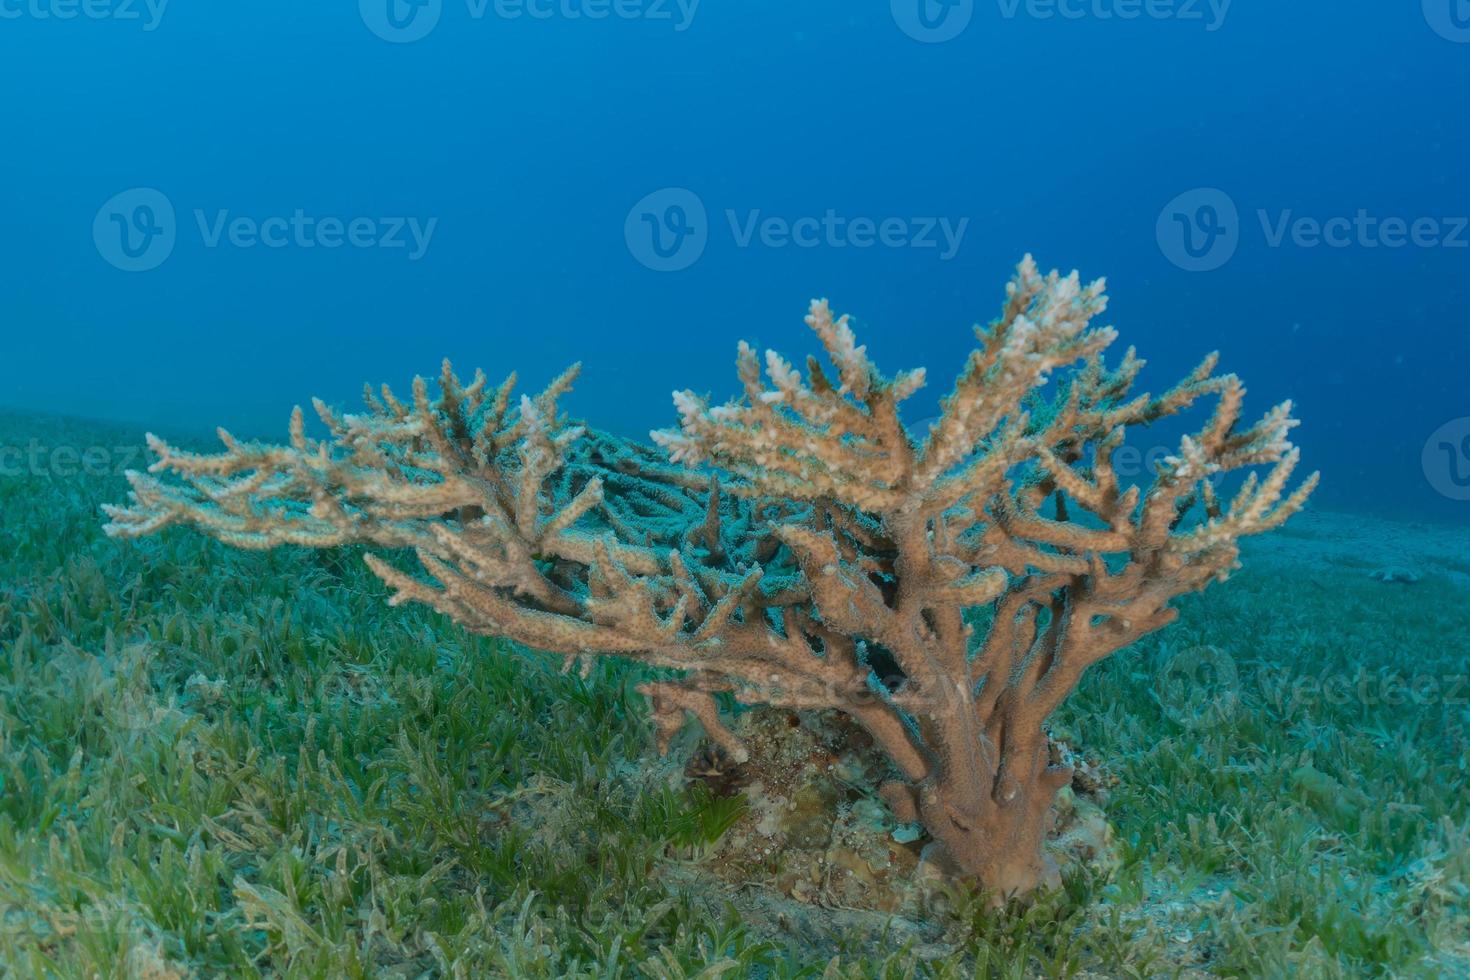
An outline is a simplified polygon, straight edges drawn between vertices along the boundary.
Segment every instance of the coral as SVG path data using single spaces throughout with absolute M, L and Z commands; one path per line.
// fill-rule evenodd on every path
M 892 776 L 892 766 L 869 737 L 840 712 L 745 712 L 731 726 L 750 751 L 750 760 L 730 771 L 705 772 L 699 754 L 690 760 L 684 772 L 718 792 L 740 791 L 749 805 L 702 864 L 703 871 L 741 887 L 757 882 L 800 903 L 901 914 L 925 922 L 948 901 L 943 892 L 948 882 L 912 825 L 897 825 L 888 808 L 876 799 L 876 787 Z M 1060 789 L 1044 847 L 1063 870 L 1105 874 L 1118 865 L 1117 849 L 1100 807 L 1107 797 L 1105 785 L 1112 775 L 1073 757 L 1065 743 L 1053 742 L 1057 754 L 1076 766 L 1072 786 Z
M 921 821 L 950 867 L 1000 894 L 1024 892 L 1057 879 L 1042 842 L 1054 799 L 1072 771 L 1053 751 L 1044 724 L 1089 666 L 1175 619 L 1170 600 L 1224 578 L 1237 566 L 1239 538 L 1274 528 L 1303 506 L 1316 477 L 1286 493 L 1299 454 L 1286 438 L 1295 421 L 1284 403 L 1250 426 L 1240 424 L 1244 385 L 1233 375 L 1214 376 L 1214 355 L 1163 396 L 1128 396 L 1143 362 L 1130 350 L 1113 369 L 1102 360 L 1115 332 L 1090 325 L 1106 304 L 1102 284 L 1040 272 L 1027 256 L 928 435 L 916 440 L 901 423 L 898 406 L 925 383 L 922 369 L 885 378 L 823 301 L 807 317 L 836 373 L 809 359 L 805 377 L 777 354 L 767 353 L 765 381 L 755 352 L 742 344 L 738 363 L 746 397 L 720 407 L 678 392 L 681 429 L 654 434 L 675 465 L 651 449 L 572 425 L 557 408 L 577 369 L 513 405 L 514 376 L 492 391 L 482 373 L 465 385 L 445 364 L 437 400 L 419 378 L 410 401 L 368 391 L 366 413 L 348 416 L 315 404 L 329 439 L 311 438 L 298 408 L 285 447 L 240 442 L 222 431 L 223 454 L 191 455 L 150 436 L 154 475 L 131 474 L 132 503 L 109 509 L 110 534 L 135 537 L 185 523 L 238 547 L 367 545 L 415 551 L 426 578 L 370 554 L 366 560 L 401 602 L 424 602 L 473 630 L 565 655 L 568 665 L 611 654 L 680 673 L 645 686 L 664 748 L 690 714 L 736 760 L 748 750 L 721 720 L 715 696 L 726 692 L 743 704 L 841 711 L 864 729 L 896 769 L 881 793 L 900 822 Z M 1150 488 L 1122 487 L 1113 459 L 1129 429 L 1175 415 L 1211 395 L 1214 413 L 1160 465 Z M 1220 473 L 1265 464 L 1266 476 L 1251 472 L 1228 503 L 1215 494 Z

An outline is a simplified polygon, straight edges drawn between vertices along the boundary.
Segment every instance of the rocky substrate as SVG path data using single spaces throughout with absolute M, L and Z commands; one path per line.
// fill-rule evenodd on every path
M 937 863 L 934 848 L 920 825 L 900 825 L 878 796 L 877 786 L 896 775 L 865 733 L 837 712 L 791 712 L 766 709 L 742 713 L 733 728 L 750 749 L 751 761 L 737 766 L 708 746 L 687 744 L 683 778 L 704 782 L 716 795 L 740 794 L 746 802 L 744 813 L 702 860 L 673 872 L 692 881 L 714 875 L 740 896 L 734 902 L 747 919 L 764 919 L 784 933 L 828 932 L 846 925 L 872 928 L 880 921 L 890 937 L 942 945 L 946 916 L 961 899 Z M 1117 865 L 1116 847 L 1102 809 L 1112 776 L 1056 740 L 1051 751 L 1075 767 L 1073 783 L 1058 794 L 1048 846 L 1064 874 L 1082 864 L 1101 873 Z

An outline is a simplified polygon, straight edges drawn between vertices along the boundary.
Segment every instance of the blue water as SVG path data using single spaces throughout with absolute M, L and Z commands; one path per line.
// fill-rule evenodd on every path
M 1309 464 L 1325 471 L 1319 505 L 1459 522 L 1470 512 L 1470 404 L 1465 376 L 1470 366 L 1470 125 L 1470 6 L 1463 0 L 1254 3 L 1091 1 L 1066 5 L 1000 0 L 917 11 L 918 0 L 613 1 L 483 5 L 479 1 L 326 3 L 0 0 L 0 171 L 5 221 L 0 246 L 0 404 L 186 429 L 223 423 L 246 434 L 282 434 L 288 407 L 315 394 L 348 404 L 362 383 L 435 372 L 441 357 L 540 383 L 578 357 L 587 367 L 569 408 L 606 428 L 635 434 L 671 420 L 671 388 L 734 393 L 733 352 L 740 338 L 799 354 L 811 348 L 800 317 L 814 294 L 857 316 L 870 349 L 888 369 L 927 364 L 932 381 L 913 413 L 928 413 L 970 347 L 969 325 L 994 315 L 1011 265 L 1029 250 L 1044 264 L 1110 277 L 1113 321 L 1151 362 L 1145 380 L 1157 390 L 1215 347 L 1250 384 L 1253 409 L 1294 396 Z M 769 220 L 825 219 L 847 223 L 792 245 Z M 1301 220 L 1356 219 L 1365 221 L 1323 244 Z

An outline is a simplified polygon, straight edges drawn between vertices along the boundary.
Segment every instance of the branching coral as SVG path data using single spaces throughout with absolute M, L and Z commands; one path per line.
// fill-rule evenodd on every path
M 898 406 L 925 383 L 922 369 L 884 377 L 856 342 L 849 322 L 816 301 L 808 318 L 835 375 L 811 358 L 804 375 L 775 353 L 739 349 L 744 398 L 714 408 L 689 391 L 675 394 L 681 429 L 653 434 L 675 465 L 651 449 L 574 426 L 557 409 L 576 368 L 534 397 L 511 398 L 514 376 L 493 391 L 481 373 L 466 385 L 445 366 L 436 400 L 420 378 L 409 402 L 368 391 L 366 413 L 346 416 L 316 403 L 328 439 L 310 438 L 298 408 L 287 446 L 244 444 L 223 433 L 224 454 L 190 455 L 150 436 L 157 476 L 133 474 L 130 506 L 109 509 L 111 534 L 134 537 L 186 523 L 238 547 L 371 545 L 415 551 L 426 579 L 370 555 L 370 567 L 394 590 L 393 602 L 424 602 L 471 629 L 565 655 L 569 664 L 611 654 L 678 671 L 678 678 L 645 685 L 663 747 L 690 714 L 737 760 L 747 751 L 721 721 L 715 696 L 727 692 L 744 704 L 843 711 L 872 734 L 899 774 L 882 793 L 901 821 L 920 820 L 954 868 L 999 893 L 1021 893 L 1056 879 L 1042 849 L 1047 813 L 1071 772 L 1052 757 L 1044 724 L 1089 666 L 1175 618 L 1170 600 L 1224 578 L 1237 566 L 1239 538 L 1276 527 L 1304 504 L 1317 478 L 1286 491 L 1299 455 L 1286 436 L 1296 423 L 1284 403 L 1250 426 L 1240 423 L 1244 387 L 1234 375 L 1214 376 L 1214 355 L 1161 397 L 1128 395 L 1143 364 L 1130 349 L 1115 368 L 1102 360 L 1115 332 L 1090 323 L 1106 307 L 1102 284 L 1040 273 L 1028 256 L 1009 285 L 1001 317 L 984 330 L 931 431 L 918 440 L 901 423 Z M 1209 395 L 1216 399 L 1212 415 L 1162 463 L 1149 489 L 1123 486 L 1113 460 L 1129 429 L 1178 414 Z M 1214 490 L 1219 473 L 1265 464 L 1226 502 Z

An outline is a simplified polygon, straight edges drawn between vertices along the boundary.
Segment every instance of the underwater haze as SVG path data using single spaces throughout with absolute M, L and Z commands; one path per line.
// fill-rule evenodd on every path
M 1250 385 L 1254 405 L 1295 398 L 1307 463 L 1325 474 L 1317 505 L 1456 523 L 1470 515 L 1469 144 L 1463 94 L 1470 77 L 1470 13 L 1462 0 L 1265 3 L 1222 0 L 741 0 L 367 0 L 333 3 L 200 4 L 191 0 L 2 0 L 0 18 L 6 234 L 0 238 L 0 404 L 176 430 L 281 436 L 290 407 L 315 396 L 350 407 L 363 381 L 404 383 L 442 360 L 542 383 L 575 359 L 586 363 L 568 410 L 616 433 L 639 435 L 674 418 L 668 392 L 683 387 L 729 396 L 736 341 L 804 352 L 806 301 L 820 295 L 854 316 L 879 364 L 930 369 L 912 415 L 932 414 L 1020 256 L 1110 280 L 1110 320 L 1151 364 L 1143 382 L 1156 391 L 1214 348 Z
M 1470 964 L 1470 0 L 0 0 L 0 978 L 492 977 L 518 980 L 990 978 L 1466 978 Z

